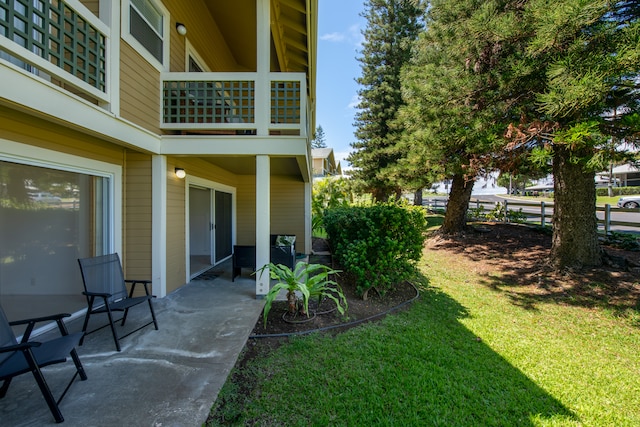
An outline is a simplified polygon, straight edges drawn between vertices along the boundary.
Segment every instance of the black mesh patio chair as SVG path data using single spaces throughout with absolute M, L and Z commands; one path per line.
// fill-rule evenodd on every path
M 125 280 L 118 253 L 89 258 L 79 259 L 79 263 L 85 290 L 83 293 L 86 297 L 88 306 L 82 330 L 88 335 L 110 325 L 117 351 L 121 351 L 119 340 L 128 336 L 153 323 L 157 331 L 158 327 L 152 303 L 153 296 L 149 293 L 148 285 L 152 282 L 148 280 Z M 124 335 L 119 337 L 115 327 L 115 322 L 121 320 L 121 326 L 124 326 L 130 308 L 144 302 L 148 303 L 152 320 L 136 329 Z M 90 316 L 99 313 L 106 313 L 108 317 L 108 323 L 89 332 L 86 332 Z M 145 292 L 144 296 L 133 297 L 134 291 L 137 284 L 143 284 Z M 113 312 L 123 312 L 122 318 L 113 320 Z M 131 290 L 127 292 L 126 283 L 131 284 Z M 82 338 L 80 345 L 84 342 Z
M 75 349 L 82 337 L 82 333 L 69 334 L 67 329 L 62 319 L 71 315 L 67 313 L 30 319 L 8 322 L 4 312 L 0 306 L 0 381 L 4 381 L 0 389 L 0 399 L 5 397 L 12 379 L 17 376 L 28 372 L 32 373 L 53 416 L 57 423 L 63 422 L 64 419 L 58 406 L 77 376 L 80 375 L 81 380 L 86 380 L 87 376 Z M 55 399 L 40 369 L 53 364 L 64 363 L 70 355 L 77 369 L 59 399 Z M 36 323 L 55 321 L 62 336 L 48 341 L 28 341 Z M 11 326 L 27 324 L 27 327 L 19 344 L 11 327 Z

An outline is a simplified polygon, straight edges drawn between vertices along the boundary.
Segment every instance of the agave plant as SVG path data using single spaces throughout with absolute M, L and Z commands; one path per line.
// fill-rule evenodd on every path
M 288 311 L 292 314 L 301 313 L 308 316 L 309 312 L 308 306 L 310 297 L 318 298 L 319 301 L 327 297 L 336 303 L 338 311 L 343 314 L 347 307 L 347 301 L 338 283 L 330 279 L 330 275 L 335 274 L 339 272 L 321 264 L 312 264 L 301 262 L 296 264 L 293 270 L 281 264 L 270 263 L 255 272 L 262 274 L 265 269 L 269 269 L 271 279 L 277 280 L 276 284 L 270 289 L 265 298 L 265 305 L 263 313 L 264 323 L 266 327 L 267 318 L 273 302 L 277 296 L 283 289 L 287 290 Z M 299 292 L 301 298 L 297 297 Z

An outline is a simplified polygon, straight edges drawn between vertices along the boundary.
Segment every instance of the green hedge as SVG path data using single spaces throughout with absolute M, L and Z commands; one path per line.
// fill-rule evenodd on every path
M 368 206 L 354 206 L 327 210 L 324 215 L 324 223 L 336 260 L 347 272 L 354 275 L 358 293 L 365 297 L 369 289 L 374 288 L 382 295 L 399 283 L 412 277 L 416 272 L 415 265 L 420 258 L 425 240 L 426 223 L 424 209 L 420 207 L 385 203 Z
M 612 187 L 614 197 L 615 196 L 640 194 L 640 187 Z M 608 188 L 596 188 L 597 196 L 608 196 Z

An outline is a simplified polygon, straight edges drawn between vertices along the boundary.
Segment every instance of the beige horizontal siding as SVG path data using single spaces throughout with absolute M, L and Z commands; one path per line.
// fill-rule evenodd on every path
M 271 176 L 271 234 L 292 234 L 296 235 L 296 250 L 300 252 L 305 248 L 305 224 L 304 217 L 305 213 L 304 204 L 304 183 L 291 177 L 275 176 Z
M 243 175 L 238 177 L 237 194 L 237 245 L 255 245 L 256 225 L 256 177 L 252 175 Z
M 151 155 L 127 151 L 126 156 L 124 180 L 124 194 L 123 217 L 124 234 L 123 241 L 125 256 L 123 262 L 125 266 L 125 274 L 127 278 L 146 279 L 151 279 L 152 275 L 152 166 Z M 142 294 L 143 289 L 139 288 L 136 292 Z
M 186 224 L 185 213 L 185 181 L 177 178 L 173 173 L 175 166 L 173 162 L 167 161 L 167 227 L 166 231 L 167 247 L 166 268 L 167 278 L 166 282 L 167 286 L 167 293 L 174 291 L 186 283 L 186 243 L 185 228 Z
M 122 165 L 124 156 L 124 149 L 118 146 L 47 121 L 0 106 L 0 127 L 2 131 L 0 137 L 10 140 L 68 154 L 109 163 Z
M 207 67 L 212 71 L 247 71 L 239 68 L 233 55 L 219 30 L 218 25 L 207 9 L 203 1 L 178 1 L 165 4 L 173 19 L 170 25 L 171 31 L 170 71 L 185 71 L 185 37 L 206 63 Z M 182 22 L 187 28 L 188 32 L 186 36 L 180 36 L 175 29 L 175 22 Z
M 127 43 L 121 39 L 120 78 L 120 113 L 123 118 L 156 133 L 160 132 L 159 126 L 160 120 L 160 73 L 141 56 Z

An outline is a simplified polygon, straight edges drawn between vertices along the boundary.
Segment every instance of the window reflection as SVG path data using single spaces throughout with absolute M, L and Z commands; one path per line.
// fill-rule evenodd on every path
M 0 302 L 11 319 L 49 314 L 56 312 L 74 312 L 84 308 L 85 304 L 77 262 L 77 258 L 103 254 L 106 250 L 108 226 L 108 178 L 23 164 L 0 161 Z

